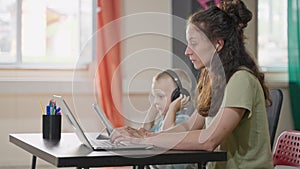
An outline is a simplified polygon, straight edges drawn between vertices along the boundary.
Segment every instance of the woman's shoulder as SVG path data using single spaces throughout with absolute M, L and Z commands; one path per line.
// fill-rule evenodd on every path
M 248 88 L 253 90 L 253 89 L 258 87 L 259 85 L 260 87 L 260 83 L 256 76 L 250 71 L 245 69 L 241 69 L 237 71 L 232 75 L 227 84 L 227 87 L 225 88 L 232 88 L 234 90 L 239 89 L 243 89 Z
M 256 76 L 255 76 L 251 70 L 245 67 L 240 67 L 242 68 L 238 68 L 240 69 L 238 70 L 231 76 L 230 80 L 234 79 L 237 80 L 247 80 L 245 81 L 251 80 L 251 81 L 253 80 L 257 81 L 258 80 Z

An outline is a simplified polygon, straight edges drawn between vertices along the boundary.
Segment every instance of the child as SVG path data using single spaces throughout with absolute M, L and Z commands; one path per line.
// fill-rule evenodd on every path
M 189 77 L 183 70 L 177 69 L 169 69 L 159 73 L 155 76 L 153 78 L 151 90 L 152 97 L 151 101 L 151 107 L 147 117 L 148 123 L 144 123 L 144 128 L 145 128 L 153 132 L 158 132 L 172 127 L 185 121 L 189 118 L 189 112 L 193 112 L 193 108 L 190 97 L 191 97 L 189 91 L 191 91 L 191 81 Z M 175 165 L 151 165 L 151 168 L 158 169 L 184 169 L 195 168 L 196 164 L 177 164 Z
M 162 130 L 165 130 L 178 124 L 188 119 L 189 115 L 188 111 L 192 105 L 190 102 L 190 96 L 189 92 L 191 89 L 191 81 L 189 77 L 183 70 L 177 69 L 169 69 L 159 73 L 155 76 L 153 78 L 151 90 L 151 106 L 146 118 L 145 122 L 143 127 L 154 132 L 158 132 Z

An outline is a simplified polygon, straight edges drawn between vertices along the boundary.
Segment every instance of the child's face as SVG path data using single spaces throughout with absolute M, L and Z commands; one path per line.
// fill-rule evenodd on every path
M 165 79 L 160 79 L 153 82 L 152 85 L 152 90 L 151 90 L 153 98 L 153 103 L 158 112 L 162 115 L 164 115 L 167 113 L 169 106 L 171 102 L 171 96 L 172 92 L 176 89 L 176 85 L 171 78 L 163 78 Z

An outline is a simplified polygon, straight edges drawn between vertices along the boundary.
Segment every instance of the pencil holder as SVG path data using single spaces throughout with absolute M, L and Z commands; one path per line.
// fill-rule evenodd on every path
M 43 137 L 44 139 L 53 140 L 59 140 L 61 136 L 61 115 L 43 115 L 42 120 L 42 129 Z

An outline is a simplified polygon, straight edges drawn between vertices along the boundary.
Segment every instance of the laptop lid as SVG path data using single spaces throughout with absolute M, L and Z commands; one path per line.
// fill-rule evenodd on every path
M 62 97 L 62 96 L 53 95 L 53 97 L 57 102 L 61 108 L 62 112 L 62 113 L 68 120 L 74 129 L 77 136 L 81 142 L 89 147 L 89 148 L 93 149 L 92 145 L 91 144 L 86 136 L 83 131 L 76 119 L 74 115 L 72 113 L 70 109 L 65 101 Z
M 153 145 L 135 144 L 130 144 L 126 145 L 122 144 L 115 145 L 111 144 L 109 140 L 105 139 L 106 140 L 101 140 L 91 139 L 94 138 L 95 138 L 95 136 L 90 139 L 90 141 L 80 126 L 78 122 L 68 106 L 64 99 L 60 96 L 55 95 L 53 96 L 61 108 L 62 112 L 63 115 L 67 118 L 70 123 L 74 128 L 77 136 L 81 142 L 90 148 L 94 150 L 119 150 L 138 149 L 151 149 L 155 147 Z
M 94 109 L 104 124 L 106 128 L 108 135 L 110 136 L 112 132 L 114 129 L 114 128 L 108 119 L 103 110 L 99 107 L 98 103 L 94 103 L 93 106 Z

